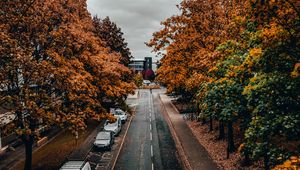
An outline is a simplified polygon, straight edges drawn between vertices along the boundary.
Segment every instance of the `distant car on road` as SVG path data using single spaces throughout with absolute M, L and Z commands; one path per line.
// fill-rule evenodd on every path
M 143 80 L 143 84 L 148 85 L 150 85 L 151 82 L 148 80 Z
M 62 170 L 91 170 L 91 166 L 90 166 L 89 162 L 77 160 L 72 160 L 67 162 L 59 169 Z
M 109 131 L 102 131 L 100 132 L 99 132 L 95 138 L 94 145 L 96 147 L 100 149 L 106 149 L 111 150 L 112 146 L 114 142 L 114 136 L 113 132 Z
M 112 114 L 115 116 L 120 118 L 123 124 L 124 123 L 127 121 L 127 117 L 128 117 L 126 113 L 125 111 L 124 113 L 124 111 L 120 109 L 116 109 Z
M 122 124 L 121 121 L 122 120 L 118 117 L 115 117 L 118 119 L 113 123 L 111 123 L 108 121 L 105 122 L 104 130 L 106 131 L 110 131 L 114 133 L 114 136 L 116 136 L 120 133 Z

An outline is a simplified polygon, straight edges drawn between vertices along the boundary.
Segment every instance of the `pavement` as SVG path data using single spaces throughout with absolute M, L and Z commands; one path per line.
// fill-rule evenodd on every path
M 201 170 L 219 170 L 216 164 L 211 158 L 203 146 L 199 143 L 197 139 L 192 132 L 176 108 L 171 101 L 173 99 L 166 95 L 162 91 L 159 95 L 163 106 L 165 110 L 165 114 L 169 122 L 170 129 L 175 140 L 178 151 L 179 149 L 181 159 L 183 160 L 184 165 L 184 169 Z
M 137 99 L 139 94 L 139 90 L 136 90 L 134 94 L 129 94 L 127 98 L 130 99 Z

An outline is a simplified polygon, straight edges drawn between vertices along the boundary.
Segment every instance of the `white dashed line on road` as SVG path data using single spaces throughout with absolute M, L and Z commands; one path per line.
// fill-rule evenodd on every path
M 153 146 L 151 144 L 151 157 L 153 157 Z
M 149 114 L 150 126 L 149 124 L 150 132 L 150 142 L 152 143 L 153 138 L 152 131 L 152 123 L 151 125 L 152 119 L 152 109 L 154 112 L 154 109 L 152 101 L 152 94 L 150 94 L 149 99 Z M 154 170 L 154 166 L 153 159 L 154 156 L 153 151 L 153 146 L 151 143 L 151 146 L 150 150 L 152 159 L 151 170 Z

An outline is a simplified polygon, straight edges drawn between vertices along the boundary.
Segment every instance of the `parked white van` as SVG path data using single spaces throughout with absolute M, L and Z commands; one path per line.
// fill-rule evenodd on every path
M 64 164 L 60 169 L 61 170 L 91 170 L 91 167 L 89 163 L 90 162 L 73 160 L 71 161 L 69 161 Z

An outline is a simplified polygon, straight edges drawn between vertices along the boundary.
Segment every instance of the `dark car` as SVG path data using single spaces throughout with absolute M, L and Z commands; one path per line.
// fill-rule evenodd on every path
M 112 146 L 114 142 L 114 136 L 113 132 L 109 131 L 102 131 L 98 133 L 96 137 L 94 142 L 94 146 L 99 149 L 104 149 L 111 150 Z

